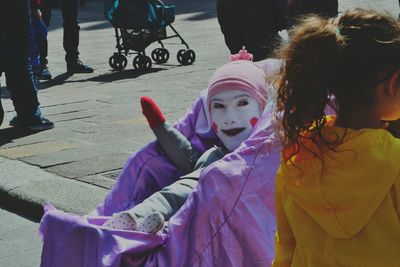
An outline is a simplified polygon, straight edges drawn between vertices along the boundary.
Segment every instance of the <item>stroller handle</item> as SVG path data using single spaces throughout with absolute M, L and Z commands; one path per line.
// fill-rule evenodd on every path
M 156 6 L 157 4 L 161 6 L 161 15 L 164 16 L 165 16 L 165 3 L 164 5 L 163 1 L 159 0 L 152 0 L 148 1 L 153 5 Z

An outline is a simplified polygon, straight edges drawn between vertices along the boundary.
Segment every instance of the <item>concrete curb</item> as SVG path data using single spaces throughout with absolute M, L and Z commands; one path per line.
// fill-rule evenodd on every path
M 69 179 L 44 171 L 38 167 L 27 164 L 17 160 L 11 160 L 0 156 L 0 205 L 7 209 L 17 212 L 24 216 L 38 222 L 43 215 L 43 209 L 42 205 L 45 203 L 50 203 L 57 208 L 69 212 L 80 214 L 86 214 L 93 210 L 104 198 L 108 190 L 78 181 Z

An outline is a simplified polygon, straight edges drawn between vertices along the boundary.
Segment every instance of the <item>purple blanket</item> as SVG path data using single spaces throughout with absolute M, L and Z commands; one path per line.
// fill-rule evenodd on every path
M 274 195 L 276 171 L 279 165 L 279 141 L 275 134 L 276 125 L 272 112 L 267 109 L 257 124 L 251 137 L 236 150 L 208 167 L 202 172 L 198 186 L 181 209 L 171 219 L 162 233 L 150 234 L 128 231 L 108 229 L 101 226 L 104 221 L 115 212 L 121 211 L 134 206 L 154 192 L 173 182 L 181 175 L 163 153 L 156 143 L 152 142 L 135 153 L 128 159 L 114 187 L 105 199 L 90 216 L 79 216 L 62 212 L 48 205 L 40 226 L 40 233 L 43 240 L 42 267 L 57 266 L 57 267 L 142 266 L 270 266 L 273 256 L 273 241 L 275 229 Z M 186 117 L 175 125 L 192 143 L 200 152 L 208 149 L 216 140 L 209 126 L 209 120 L 205 114 L 204 97 L 200 97 L 194 104 Z

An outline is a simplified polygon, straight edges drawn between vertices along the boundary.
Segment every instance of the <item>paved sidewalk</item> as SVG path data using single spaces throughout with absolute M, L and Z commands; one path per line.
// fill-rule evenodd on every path
M 81 60 L 95 68 L 94 74 L 78 74 L 70 77 L 66 73 L 62 40 L 61 15 L 59 10 L 53 10 L 52 24 L 49 33 L 49 66 L 55 79 L 42 83 L 39 92 L 43 113 L 56 124 L 55 129 L 34 134 L 30 134 L 8 127 L 8 122 L 13 116 L 13 108 L 6 90 L 2 88 L 3 102 L 6 112 L 5 120 L 0 129 L 0 200 L 1 204 L 37 219 L 42 215 L 41 204 L 47 201 L 64 210 L 82 214 L 90 211 L 98 204 L 114 183 L 122 166 L 131 153 L 154 138 L 141 113 L 139 99 L 143 95 L 149 95 L 156 100 L 168 119 L 172 122 L 183 116 L 193 101 L 206 86 L 210 76 L 217 67 L 227 62 L 228 53 L 218 26 L 215 9 L 215 0 L 175 0 L 177 14 L 174 26 L 197 54 L 196 64 L 189 66 L 180 66 L 176 59 L 176 53 L 183 45 L 168 45 L 177 39 L 173 39 L 166 42 L 171 54 L 170 61 L 166 64 L 160 65 L 154 64 L 151 71 L 143 73 L 133 70 L 131 56 L 127 69 L 122 72 L 113 72 L 108 65 L 108 58 L 113 54 L 115 45 L 114 30 L 103 17 L 101 0 L 91 0 L 80 11 L 81 38 L 80 43 Z M 341 10 L 356 6 L 388 10 L 397 16 L 399 8 L 397 0 L 349 0 L 341 2 Z M 149 54 L 157 45 L 152 45 L 146 50 Z
M 35 223 L 25 218 L 0 208 L 0 223 L 1 227 L 0 232 L 0 266 L 9 267 L 32 267 L 39 266 L 42 246 L 42 243 L 38 237 L 38 223 Z

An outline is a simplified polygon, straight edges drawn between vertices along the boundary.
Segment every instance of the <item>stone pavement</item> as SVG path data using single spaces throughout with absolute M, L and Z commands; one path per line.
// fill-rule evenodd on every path
M 42 243 L 38 237 L 38 223 L 27 220 L 27 219 L 0 208 L 0 226 L 1 224 L 0 233 L 0 266 L 7 267 L 32 267 L 40 265 L 40 259 Z
M 176 59 L 176 52 L 183 47 L 177 38 L 165 41 L 171 55 L 168 63 L 161 65 L 154 64 L 150 72 L 142 73 L 132 69 L 132 57 L 128 57 L 128 66 L 125 71 L 119 72 L 112 71 L 108 64 L 108 58 L 113 54 L 115 45 L 114 30 L 104 18 L 102 12 L 102 1 L 90 0 L 80 11 L 81 38 L 80 43 L 81 60 L 95 68 L 94 74 L 78 74 L 71 76 L 66 74 L 62 41 L 61 15 L 58 9 L 53 10 L 52 24 L 49 30 L 49 63 L 54 79 L 41 84 L 39 93 L 43 114 L 57 124 L 53 130 L 30 134 L 8 126 L 8 121 L 13 117 L 13 108 L 6 89 L 2 88 L 3 102 L 6 112 L 5 120 L 0 129 L 0 205 L 20 212 L 37 220 L 42 214 L 41 203 L 50 202 L 61 209 L 82 214 L 90 211 L 98 204 L 114 183 L 122 166 L 131 153 L 151 140 L 153 136 L 141 114 L 139 99 L 143 94 L 154 98 L 171 122 L 183 116 L 193 101 L 206 86 L 210 76 L 217 67 L 227 62 L 228 53 L 216 19 L 215 0 L 176 0 L 176 20 L 173 25 L 197 54 L 196 62 L 190 66 L 180 66 Z M 356 6 L 379 9 L 385 9 L 397 16 L 399 8 L 397 0 L 347 0 L 341 1 L 341 10 Z M 153 44 L 146 50 L 148 54 L 157 46 Z

